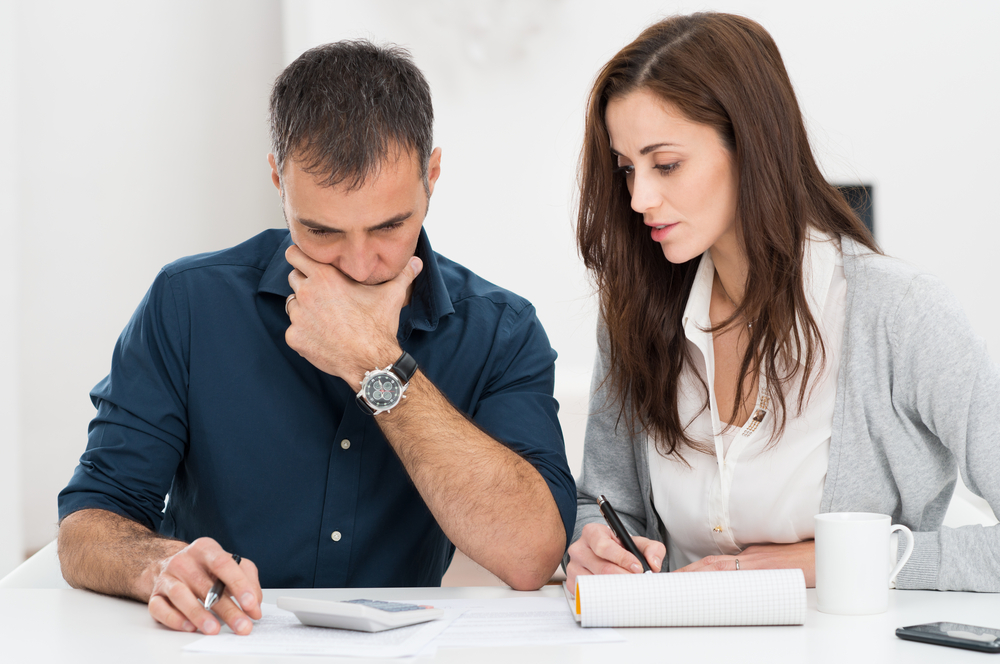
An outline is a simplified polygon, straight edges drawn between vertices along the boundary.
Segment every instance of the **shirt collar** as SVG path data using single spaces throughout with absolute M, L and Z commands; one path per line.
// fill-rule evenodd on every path
M 804 244 L 803 261 L 804 290 L 810 311 L 817 324 L 821 323 L 838 259 L 839 250 L 836 242 L 831 236 L 812 227 L 808 227 L 806 240 Z
M 410 313 L 408 324 L 404 329 L 404 338 L 414 329 L 430 331 L 436 328 L 440 319 L 455 312 L 438 260 L 438 256 L 432 249 L 426 231 L 422 228 L 415 253 L 423 262 L 423 269 L 415 280 L 409 307 Z
M 710 251 L 705 251 L 702 256 L 692 285 L 682 318 L 682 324 L 686 337 L 700 346 L 705 336 L 704 331 L 711 327 L 710 310 L 711 295 L 715 270 Z
M 270 293 L 287 298 L 293 292 L 287 280 L 292 268 L 285 258 L 285 252 L 292 244 L 290 233 L 286 233 L 284 239 L 276 249 L 258 285 L 258 293 Z
M 430 331 L 436 328 L 440 319 L 454 312 L 454 308 L 439 265 L 436 253 L 432 249 L 426 232 L 422 227 L 415 253 L 423 262 L 423 269 L 414 282 L 410 304 L 402 310 L 400 325 L 400 336 L 404 339 L 415 329 Z M 291 236 L 287 234 L 274 253 L 258 285 L 258 293 L 270 293 L 286 298 L 293 292 L 287 278 L 292 268 L 285 258 L 285 252 L 292 243 Z
M 803 249 L 803 266 L 804 290 L 810 312 L 822 332 L 824 309 L 839 256 L 839 249 L 833 237 L 809 226 Z M 711 327 L 709 311 L 715 268 L 710 252 L 706 251 L 701 258 L 684 311 L 682 321 L 685 337 L 700 347 L 707 341 L 705 331 Z M 798 322 L 800 344 L 804 344 L 801 321 Z M 799 361 L 804 361 L 804 355 Z
M 809 226 L 803 250 L 803 288 L 809 310 L 821 334 L 825 339 L 824 315 L 831 285 L 840 254 L 839 246 L 833 237 Z M 805 348 L 804 326 L 800 317 L 797 317 L 797 326 L 799 345 L 801 349 Z M 805 362 L 805 352 L 798 357 L 800 364 Z

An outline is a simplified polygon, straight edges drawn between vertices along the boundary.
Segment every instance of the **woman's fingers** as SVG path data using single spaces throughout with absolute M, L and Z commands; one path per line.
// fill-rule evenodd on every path
M 666 550 L 665 545 L 661 542 L 642 537 L 636 536 L 633 539 L 639 549 L 642 553 L 653 572 L 659 572 L 662 568 L 662 564 L 666 554 Z
M 640 561 L 623 547 L 608 527 L 600 524 L 589 524 L 584 530 L 581 540 L 585 541 L 598 559 L 597 565 L 600 571 L 596 569 L 591 572 L 595 574 L 639 573 L 643 571 Z
M 812 540 L 787 544 L 772 544 L 752 545 L 735 555 L 714 555 L 703 558 L 675 571 L 679 572 L 728 571 L 760 569 L 784 569 L 797 568 L 802 569 L 807 587 L 815 587 L 815 546 Z M 739 568 L 735 565 L 738 558 Z
M 583 574 L 626 574 L 643 572 L 640 561 L 623 547 L 608 527 L 602 524 L 592 523 L 584 527 L 581 537 L 569 547 L 570 563 L 567 567 L 567 586 L 574 589 L 576 576 Z M 653 571 L 660 571 L 665 553 L 665 546 L 660 542 L 642 537 L 634 537 L 633 539 Z
M 676 570 L 674 572 L 724 571 L 732 571 L 736 569 L 735 564 L 736 556 L 722 555 L 708 556 Z

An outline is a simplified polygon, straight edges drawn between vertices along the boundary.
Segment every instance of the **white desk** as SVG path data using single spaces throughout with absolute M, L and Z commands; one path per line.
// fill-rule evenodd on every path
M 802 664 L 834 662 L 838 664 L 976 662 L 991 661 L 982 653 L 902 641 L 893 635 L 895 627 L 941 620 L 1000 627 L 1000 595 L 901 591 L 891 591 L 889 613 L 865 617 L 830 616 L 815 611 L 815 592 L 810 590 L 806 625 L 797 627 L 686 628 L 637 629 L 621 630 L 628 642 L 579 646 L 515 647 L 476 650 L 439 649 L 434 662 L 489 664 L 496 662 L 524 664 L 567 662 L 606 664 L 617 662 L 664 662 Z M 173 632 L 155 625 L 143 604 L 76 590 L 0 588 L 0 661 L 5 663 L 36 662 L 199 662 L 291 662 L 302 664 L 347 660 L 311 657 L 281 657 L 239 658 L 183 654 L 180 647 L 202 636 Z M 520 593 L 502 588 L 334 589 L 264 590 L 265 601 L 272 602 L 282 595 L 345 599 L 359 597 L 386 599 L 509 597 L 536 595 L 562 597 L 562 588 L 551 586 L 535 593 Z

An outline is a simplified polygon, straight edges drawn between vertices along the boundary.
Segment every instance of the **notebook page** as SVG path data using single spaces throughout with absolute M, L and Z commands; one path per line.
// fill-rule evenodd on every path
M 804 624 L 806 613 L 806 592 L 803 572 L 797 569 L 713 572 L 579 576 L 576 580 L 582 627 L 703 626 L 776 625 L 793 625 Z

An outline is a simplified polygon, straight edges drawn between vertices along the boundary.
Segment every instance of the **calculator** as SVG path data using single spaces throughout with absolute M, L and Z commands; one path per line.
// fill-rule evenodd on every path
M 444 616 L 444 610 L 412 604 L 366 599 L 357 599 L 345 601 L 333 601 L 294 597 L 282 597 L 277 600 L 277 607 L 294 613 L 303 625 L 371 632 L 377 632 L 439 619 Z

